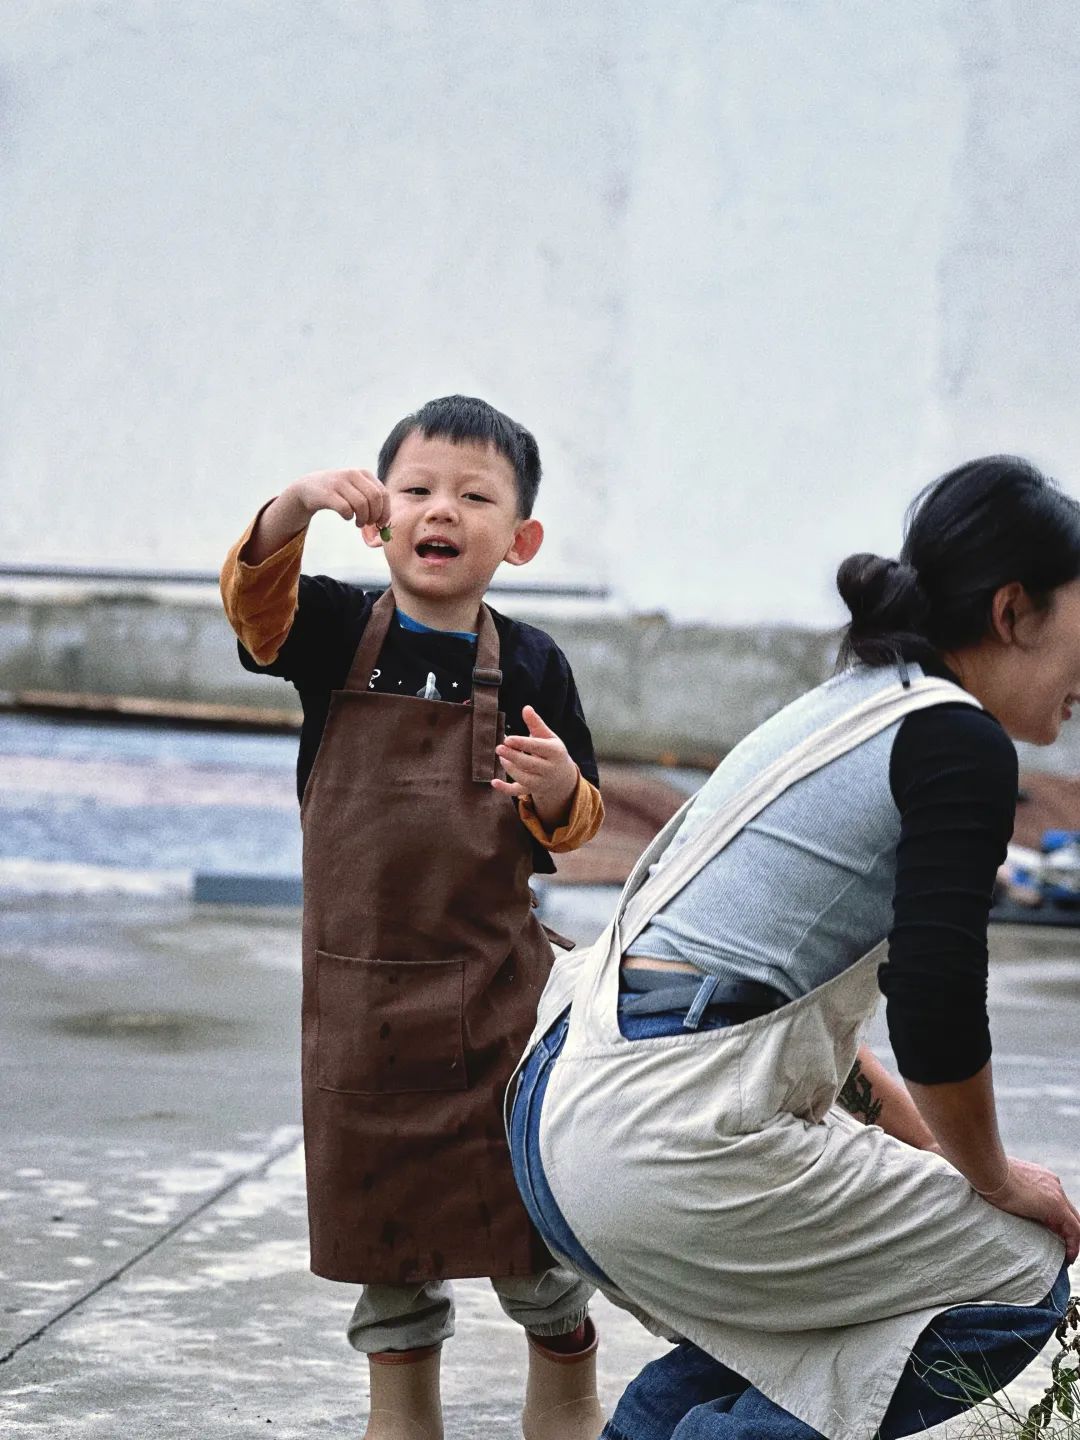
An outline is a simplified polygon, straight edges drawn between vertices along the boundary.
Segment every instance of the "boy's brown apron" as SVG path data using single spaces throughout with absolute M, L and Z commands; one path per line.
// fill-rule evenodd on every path
M 499 639 L 488 609 L 481 612 L 471 706 L 375 693 L 367 688 L 395 611 L 390 590 L 373 607 L 344 689 L 333 693 L 322 742 L 303 797 L 303 1100 L 312 1270 L 330 1280 L 406 1284 L 436 1277 L 530 1275 L 552 1263 L 520 1204 L 499 1111 L 503 1092 L 531 1029 L 552 959 L 551 945 L 531 909 L 531 840 L 508 796 L 491 789 L 504 719 L 498 711 Z

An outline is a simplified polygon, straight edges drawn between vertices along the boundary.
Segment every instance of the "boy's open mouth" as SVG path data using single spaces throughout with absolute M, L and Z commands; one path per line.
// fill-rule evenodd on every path
M 416 554 L 422 558 L 438 558 L 447 559 L 457 557 L 460 553 L 457 547 L 448 541 L 437 539 L 421 541 L 415 546 Z

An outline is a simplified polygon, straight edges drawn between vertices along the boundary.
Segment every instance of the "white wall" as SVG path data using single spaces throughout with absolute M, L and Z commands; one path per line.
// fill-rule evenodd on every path
M 904 503 L 926 478 L 972 453 L 1019 448 L 1080 489 L 1079 89 L 1080 11 L 1067 0 L 908 0 L 894 7 L 841 0 L 525 1 L 517 6 L 414 0 L 28 0 L 2 9 L 2 194 L 0 561 L 211 568 L 254 507 L 295 473 L 332 463 L 369 464 L 398 415 L 433 395 L 457 389 L 484 394 L 535 428 L 546 464 L 541 506 L 550 541 L 529 579 L 610 584 L 624 606 L 722 622 L 836 621 L 830 575 L 850 548 L 896 549 Z M 311 541 L 313 566 L 378 573 L 352 529 L 324 517 Z

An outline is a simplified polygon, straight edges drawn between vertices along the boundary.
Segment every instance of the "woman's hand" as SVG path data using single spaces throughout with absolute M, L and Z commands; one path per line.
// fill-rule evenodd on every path
M 1039 1222 L 1059 1237 L 1065 1246 L 1067 1264 L 1071 1265 L 1080 1251 L 1080 1213 L 1068 1198 L 1057 1175 L 1044 1167 L 1031 1162 L 1008 1157 L 1008 1177 L 1001 1187 L 983 1195 L 988 1202 L 1003 1211 Z
M 1070 1265 L 1080 1250 L 1080 1214 L 1068 1199 L 1057 1176 L 1042 1166 L 1006 1156 L 1001 1146 L 996 1117 L 991 1065 L 989 1061 L 977 1074 L 963 1081 L 924 1085 L 907 1080 L 906 1084 L 937 1145 L 939 1151 L 968 1181 L 975 1190 L 998 1209 L 1039 1222 L 1059 1236 L 1065 1246 Z

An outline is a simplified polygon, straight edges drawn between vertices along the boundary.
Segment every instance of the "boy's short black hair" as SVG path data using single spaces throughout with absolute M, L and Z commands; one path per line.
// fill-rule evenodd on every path
M 445 438 L 454 443 L 476 442 L 490 444 L 511 463 L 514 471 L 518 495 L 518 508 L 522 520 L 531 516 L 541 477 L 541 464 L 536 440 L 526 428 L 479 398 L 456 395 L 432 400 L 397 423 L 386 439 L 379 453 L 377 473 L 380 480 L 385 480 L 401 445 L 410 434 L 418 431 L 426 438 Z

